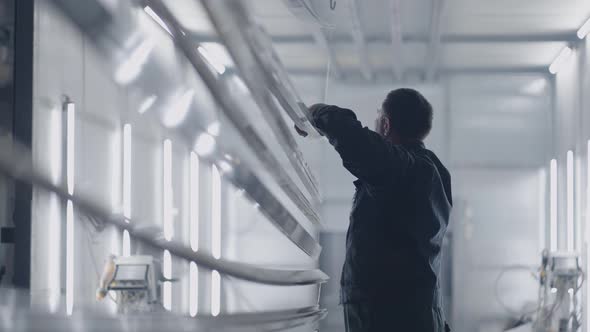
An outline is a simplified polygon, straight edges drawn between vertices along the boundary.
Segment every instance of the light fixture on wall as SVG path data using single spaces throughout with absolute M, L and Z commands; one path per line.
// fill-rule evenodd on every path
M 166 310 L 170 311 L 172 306 L 172 296 L 171 281 L 164 281 L 162 291 L 162 300 L 163 306 Z M 172 279 L 172 260 L 170 252 L 166 249 L 163 254 L 162 270 L 164 278 L 169 280 Z
M 546 249 L 547 242 L 546 237 L 547 220 L 546 219 L 546 211 L 547 203 L 546 205 L 547 193 L 547 172 L 545 168 L 542 168 L 539 172 L 539 234 L 539 240 L 540 252 Z
M 557 249 L 557 180 L 557 159 L 552 159 L 550 163 L 550 226 L 550 251 L 554 253 Z
M 221 259 L 221 208 L 222 210 L 221 201 L 221 175 L 216 165 L 213 165 L 211 171 L 211 248 L 212 256 L 216 259 Z M 212 271 L 211 302 L 211 314 L 216 317 L 220 311 L 220 306 L 221 296 L 220 292 L 221 288 L 221 280 L 219 272 L 215 270 Z
M 221 256 L 221 187 L 221 175 L 216 165 L 212 165 L 211 182 L 211 236 L 212 254 L 215 259 L 219 259 Z
M 172 36 L 172 33 L 168 26 L 165 23 L 153 10 L 150 6 L 146 6 L 145 8 L 144 6 L 144 11 L 159 25 L 169 34 Z
M 574 251 L 574 158 L 573 151 L 569 150 L 566 155 L 566 217 L 567 251 Z
M 585 22 L 580 28 L 577 32 L 577 35 L 579 39 L 584 39 L 590 32 L 590 18 L 588 18 Z
M 219 273 L 217 270 L 213 270 L 211 276 L 212 280 L 211 295 L 211 312 L 212 316 L 218 316 L 220 312 L 221 306 L 221 278 Z
M 195 262 L 191 262 L 189 266 L 190 266 L 190 270 L 189 293 L 189 313 L 191 317 L 195 317 L 197 315 L 198 311 L 198 267 Z
M 197 154 L 191 151 L 190 156 L 190 227 L 190 241 L 191 249 L 195 252 L 197 252 L 199 247 L 199 224 L 200 202 L 199 188 L 200 178 L 199 179 L 200 163 Z
M 573 52 L 571 48 L 566 46 L 566 47 L 562 49 L 558 55 L 554 60 L 549 67 L 549 70 L 551 74 L 557 74 L 562 68 L 569 59 Z
M 174 226 L 173 222 L 174 216 L 172 174 L 172 143 L 170 139 L 165 139 L 163 146 L 163 220 L 164 236 L 167 241 L 171 241 L 174 233 Z
M 125 222 L 128 223 L 131 216 L 131 188 L 132 180 L 131 176 L 132 150 L 132 128 L 130 124 L 125 124 L 123 127 L 123 213 L 125 218 Z M 125 256 L 130 256 L 131 252 L 130 234 L 129 234 L 128 230 L 124 230 L 123 234 L 122 255 Z
M 74 260 L 75 256 L 74 239 L 74 210 L 72 201 L 68 199 L 66 206 L 66 314 L 71 315 L 73 311 L 74 299 Z M 70 102 L 66 102 L 65 106 L 66 114 L 66 178 L 68 194 L 74 195 L 75 174 L 74 170 L 75 164 L 75 114 L 76 108 L 74 103 Z

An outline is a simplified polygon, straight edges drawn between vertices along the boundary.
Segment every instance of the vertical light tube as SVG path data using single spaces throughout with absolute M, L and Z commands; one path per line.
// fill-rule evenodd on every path
M 212 177 L 211 200 L 212 216 L 211 220 L 212 224 L 211 230 L 212 246 L 212 254 L 215 259 L 219 259 L 221 256 L 221 177 L 218 169 L 214 164 L 212 167 Z
M 172 145 L 171 140 L 167 139 L 163 143 L 163 218 L 164 236 L 167 241 L 171 241 L 174 233 L 173 216 L 173 199 L 172 176 Z
M 212 316 L 218 316 L 220 312 L 221 305 L 220 301 L 221 301 L 220 291 L 221 292 L 220 285 L 221 287 L 221 281 L 219 272 L 217 270 L 213 270 L 212 273 L 212 277 L 211 300 L 211 312 Z
M 585 222 L 585 226 L 586 238 L 585 242 L 586 254 L 586 270 L 584 271 L 589 271 L 590 265 L 590 140 L 587 141 L 586 170 L 586 199 Z M 586 324 L 588 330 L 588 321 L 590 318 L 590 294 L 588 286 L 586 286 Z
M 189 312 L 191 317 L 195 317 L 197 315 L 198 311 L 198 268 L 195 262 L 190 262 L 190 283 L 189 290 L 190 288 L 189 299 Z
M 131 216 L 131 187 L 132 183 L 131 179 L 132 155 L 132 128 L 130 124 L 125 124 L 123 128 L 123 213 L 125 218 L 125 222 L 128 223 Z M 124 230 L 123 235 L 122 256 L 130 256 L 131 252 L 131 246 L 130 235 L 128 231 Z
M 197 155 L 195 152 L 191 152 L 190 157 L 190 205 L 190 244 L 193 251 L 198 251 L 199 245 L 199 199 L 199 160 Z
M 131 255 L 130 235 L 129 231 L 128 230 L 124 230 L 123 232 L 123 236 L 122 255 L 126 257 L 127 257 Z
M 73 311 L 74 299 L 74 212 L 72 200 L 68 200 L 66 207 L 66 314 L 71 315 Z M 66 128 L 66 180 L 69 195 L 74 195 L 75 175 L 74 171 L 75 163 L 75 103 L 67 103 L 66 108 L 67 123 Z
M 566 160 L 566 220 L 567 249 L 569 251 L 574 251 L 574 177 L 574 160 L 573 151 L 567 151 Z
M 58 309 L 61 295 L 61 254 L 60 250 L 62 241 L 61 240 L 62 213 L 61 202 L 56 194 L 51 194 L 48 198 L 48 235 L 47 262 L 47 278 L 49 294 L 48 295 L 49 299 L 48 304 L 50 313 L 56 313 Z
M 541 253 L 547 246 L 546 239 L 546 230 L 547 226 L 546 221 L 546 210 L 547 178 L 547 174 L 546 169 L 541 169 L 539 172 L 539 226 L 539 248 Z
M 575 207 L 575 223 L 574 227 L 575 243 L 574 250 L 581 254 L 582 246 L 582 203 L 582 196 L 581 192 L 582 188 L 582 160 L 579 155 L 575 159 L 574 157 L 575 165 L 574 179 L 575 187 L 574 201 Z
M 73 311 L 74 297 L 74 219 L 73 221 L 74 215 L 72 200 L 68 200 L 66 210 L 66 236 L 67 242 L 66 244 L 67 248 L 66 253 L 66 311 L 67 315 L 71 315 Z
M 75 160 L 75 104 L 71 103 L 68 103 L 66 113 L 67 111 L 67 132 L 66 163 L 67 183 L 68 193 L 73 196 L 74 188 L 74 180 L 75 172 L 74 174 Z
M 557 182 L 557 159 L 552 159 L 550 163 L 550 251 L 554 253 L 557 249 Z
M 121 142 L 122 138 L 120 129 L 116 129 L 114 134 L 112 135 L 111 152 L 111 209 L 114 214 L 122 212 L 121 186 L 122 178 L 121 174 L 122 154 Z M 121 245 L 119 236 L 119 232 L 115 227 L 111 231 L 111 254 L 120 255 Z
M 200 211 L 199 206 L 199 160 L 197 154 L 194 152 L 190 152 L 190 194 L 189 210 L 190 218 L 189 237 L 191 249 L 195 252 L 197 252 L 199 248 L 199 215 Z M 198 296 L 199 292 L 198 273 L 198 268 L 195 262 L 190 262 L 189 281 L 189 313 L 191 317 L 195 317 L 198 312 Z
M 218 169 L 214 164 L 212 167 L 212 185 L 211 189 L 212 205 L 211 232 L 212 242 L 212 254 L 215 259 L 219 259 L 221 256 L 221 177 Z M 212 271 L 211 304 L 211 315 L 216 316 L 220 313 L 221 291 L 221 281 L 219 272 L 215 270 Z
M 169 311 L 171 310 L 172 302 L 172 298 L 171 281 L 164 281 L 162 290 L 163 292 L 162 296 L 164 308 Z M 163 274 L 164 278 L 168 279 L 172 279 L 172 264 L 171 255 L 169 251 L 165 249 L 163 256 Z
M 130 124 L 125 124 L 123 128 L 123 209 L 124 217 L 128 219 L 131 218 L 131 179 L 132 137 L 132 128 Z M 128 222 L 130 220 L 125 220 Z
M 46 249 L 47 253 L 47 278 L 48 300 L 48 308 L 51 313 L 55 313 L 58 309 L 61 295 L 61 270 L 61 234 L 62 216 L 61 203 L 57 195 L 53 193 L 48 193 L 47 220 L 48 224 L 47 245 Z M 50 110 L 48 123 L 49 129 L 48 138 L 48 142 L 49 173 L 52 184 L 59 185 L 63 167 L 62 163 L 63 157 L 63 109 L 59 108 Z

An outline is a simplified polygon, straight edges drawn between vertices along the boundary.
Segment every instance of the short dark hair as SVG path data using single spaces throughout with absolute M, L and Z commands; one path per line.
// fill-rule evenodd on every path
M 405 88 L 401 88 L 389 92 L 382 106 L 383 112 L 387 115 L 390 120 L 390 125 L 402 140 L 422 140 L 430 133 L 432 126 L 433 114 L 433 110 L 431 105 L 423 95 L 414 89 Z

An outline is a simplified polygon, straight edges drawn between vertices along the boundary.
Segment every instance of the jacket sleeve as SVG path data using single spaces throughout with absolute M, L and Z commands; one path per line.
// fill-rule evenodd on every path
M 379 134 L 363 126 L 353 111 L 332 105 L 316 104 L 311 107 L 314 125 L 329 141 L 342 158 L 343 165 L 348 171 L 361 180 L 373 186 L 377 186 L 398 178 L 404 175 L 409 165 L 414 160 L 405 150 L 387 143 Z

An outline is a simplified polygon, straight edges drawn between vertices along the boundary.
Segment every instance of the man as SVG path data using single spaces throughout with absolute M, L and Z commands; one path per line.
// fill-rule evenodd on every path
M 353 181 L 356 188 L 346 241 L 346 256 L 341 278 L 341 302 L 344 308 L 346 332 L 440 332 L 449 331 L 442 314 L 439 276 L 441 248 L 452 204 L 450 174 L 433 152 L 426 149 L 422 142 L 432 128 L 433 110 L 428 101 L 417 91 L 410 89 L 399 89 L 390 92 L 383 103 L 376 122 L 376 133 L 362 126 L 352 110 L 317 103 L 310 108 L 314 125 L 322 135 L 326 136 L 342 158 L 343 166 L 359 180 Z M 303 137 L 308 134 L 296 128 Z

